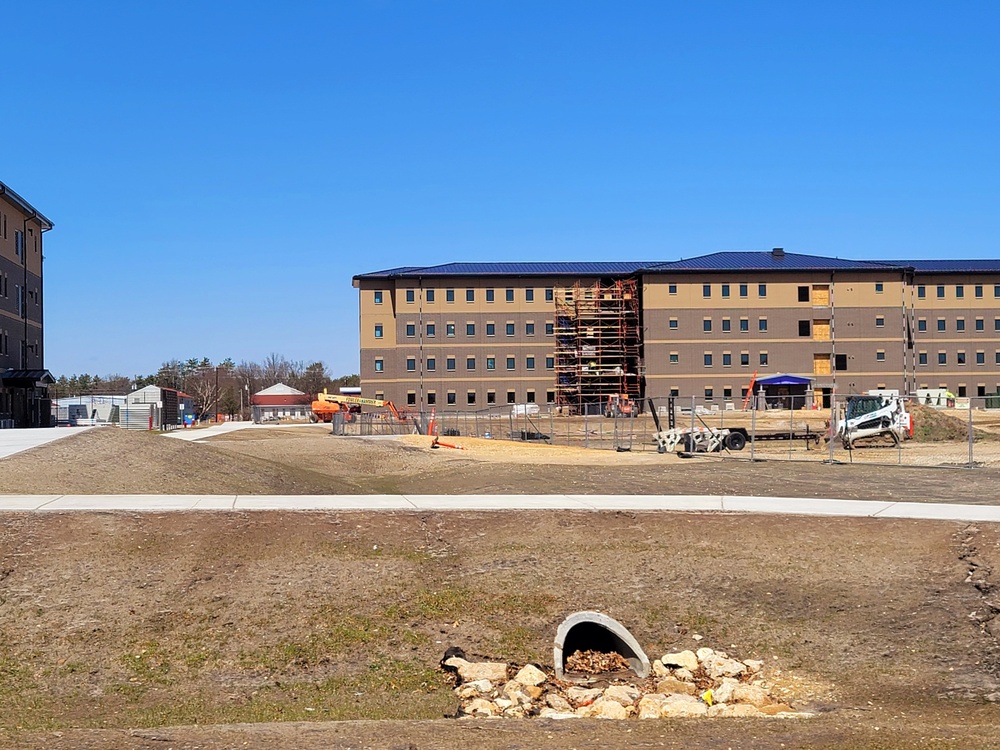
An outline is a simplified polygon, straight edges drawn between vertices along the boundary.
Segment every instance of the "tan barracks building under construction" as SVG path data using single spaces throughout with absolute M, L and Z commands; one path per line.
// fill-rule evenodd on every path
M 810 399 L 827 406 L 831 397 L 885 387 L 909 394 L 920 388 L 945 388 L 961 397 L 1000 393 L 1000 260 L 860 261 L 787 253 L 778 247 L 770 252 L 723 252 L 672 262 L 455 263 L 428 267 L 404 267 L 354 276 L 360 295 L 361 380 L 364 395 L 391 400 L 400 405 L 472 411 L 502 404 L 547 403 L 575 412 L 618 394 L 640 397 L 689 396 L 720 403 L 743 400 L 752 379 L 782 373 L 811 378 Z

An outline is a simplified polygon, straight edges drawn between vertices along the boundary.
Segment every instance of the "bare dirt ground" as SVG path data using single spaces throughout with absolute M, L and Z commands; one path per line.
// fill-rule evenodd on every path
M 0 747 L 21 748 L 537 748 L 1000 748 L 995 728 L 1000 722 L 1000 525 L 891 520 L 650 513 L 284 513 L 0 513 Z M 331 438 L 322 428 L 237 433 L 203 444 L 97 429 L 0 462 L 0 491 L 50 493 L 542 492 L 763 494 L 995 503 L 998 476 L 993 472 L 693 460 L 459 440 L 469 451 L 429 450 L 426 437 L 389 442 Z M 554 630 L 568 613 L 592 607 L 624 622 L 650 654 L 704 645 L 764 661 L 766 677 L 797 707 L 817 714 L 810 720 L 571 721 L 446 721 L 457 703 L 436 666 L 446 646 L 458 645 L 476 656 L 550 664 Z

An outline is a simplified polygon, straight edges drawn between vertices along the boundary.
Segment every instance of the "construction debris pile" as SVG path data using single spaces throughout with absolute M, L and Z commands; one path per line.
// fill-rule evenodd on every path
M 666 654 L 653 662 L 649 679 L 621 678 L 622 657 L 618 654 L 599 654 L 595 652 L 576 652 L 566 658 L 567 671 L 574 663 L 582 674 L 579 681 L 557 680 L 552 673 L 531 664 L 522 667 L 494 662 L 471 662 L 457 649 L 450 649 L 441 665 L 456 682 L 455 692 L 460 701 L 457 716 L 464 718 L 529 718 L 572 719 L 576 718 L 639 719 L 687 717 L 809 717 L 808 713 L 800 712 L 771 696 L 763 676 L 763 662 L 749 659 L 742 661 L 731 658 L 724 652 L 701 647 L 696 653 L 689 650 Z

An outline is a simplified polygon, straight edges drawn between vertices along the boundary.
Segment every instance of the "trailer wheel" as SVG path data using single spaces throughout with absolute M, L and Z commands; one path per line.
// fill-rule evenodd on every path
M 657 448 L 657 452 L 660 454 L 664 454 L 667 452 L 666 448 L 663 444 L 659 443 L 658 442 Z
M 684 451 L 688 453 L 692 453 L 696 452 L 697 448 L 697 444 L 693 435 L 688 434 L 684 436 L 683 443 L 684 447 Z
M 742 451 L 746 445 L 746 438 L 742 433 L 736 432 L 730 432 L 726 437 L 725 444 L 728 449 L 732 451 Z

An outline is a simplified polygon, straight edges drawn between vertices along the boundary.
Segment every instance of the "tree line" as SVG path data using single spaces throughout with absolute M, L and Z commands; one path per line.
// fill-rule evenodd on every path
M 238 365 L 229 357 L 215 364 L 209 358 L 174 359 L 164 362 L 155 374 L 129 376 L 117 374 L 103 376 L 86 374 L 61 375 L 49 389 L 52 398 L 92 395 L 124 395 L 134 390 L 151 385 L 179 390 L 191 396 L 198 414 L 215 412 L 231 416 L 249 414 L 250 396 L 267 387 L 283 383 L 313 396 L 324 389 L 334 392 L 341 387 L 361 385 L 358 374 L 333 377 L 323 362 L 290 361 L 278 354 L 271 354 L 262 362 L 241 361 Z

